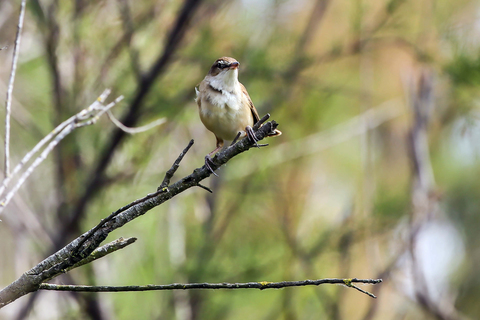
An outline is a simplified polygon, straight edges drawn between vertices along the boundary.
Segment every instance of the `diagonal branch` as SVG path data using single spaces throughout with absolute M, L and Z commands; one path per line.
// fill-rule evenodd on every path
M 181 179 L 173 184 L 134 202 L 118 210 L 102 221 L 95 227 L 77 238 L 64 247 L 41 262 L 5 288 L 0 291 L 0 308 L 27 294 L 38 290 L 41 283 L 62 274 L 69 268 L 89 257 L 94 250 L 105 240 L 110 233 L 136 218 L 144 214 L 153 208 L 162 204 L 175 196 L 188 189 L 199 185 L 201 181 L 209 177 L 213 173 L 204 166 L 195 169 L 193 173 Z M 212 160 L 211 166 L 214 171 L 235 156 L 252 148 L 253 144 L 249 138 L 245 138 L 218 153 Z M 266 123 L 254 132 L 258 141 L 262 140 L 270 134 L 279 125 L 274 121 Z

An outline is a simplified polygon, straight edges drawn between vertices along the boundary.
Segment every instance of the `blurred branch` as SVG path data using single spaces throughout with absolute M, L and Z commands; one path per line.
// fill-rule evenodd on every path
M 124 37 L 129 53 L 131 66 L 134 73 L 140 83 L 142 74 L 139 61 L 139 54 L 137 50 L 132 46 L 132 40 L 134 33 L 134 27 L 133 22 L 131 16 L 130 8 L 127 0 L 118 0 L 121 17 L 124 30 Z
M 368 27 L 362 31 L 361 36 L 357 35 L 352 41 L 341 47 L 335 46 L 329 51 L 323 54 L 319 57 L 314 59 L 319 63 L 329 62 L 338 58 L 356 54 L 362 51 L 365 46 L 371 41 L 376 39 L 374 36 L 385 26 L 395 12 L 402 4 L 406 2 L 405 0 L 390 0 L 386 6 L 377 14 L 374 22 L 371 27 Z M 404 39 L 399 37 L 393 37 L 391 38 L 400 44 L 411 48 L 416 49 L 415 45 Z M 416 52 L 419 56 L 424 56 L 417 50 Z
M 0 189 L 0 196 L 4 193 L 10 182 L 23 168 L 26 163 L 49 141 L 51 141 L 48 145 L 42 152 L 25 171 L 20 177 L 15 185 L 10 190 L 0 201 L 0 214 L 12 198 L 34 170 L 43 162 L 51 151 L 57 146 L 59 142 L 72 132 L 75 129 L 95 123 L 101 115 L 102 115 L 124 98 L 120 96 L 108 105 L 104 106 L 103 103 L 110 93 L 111 91 L 107 89 L 102 93 L 98 99 L 87 108 L 82 110 L 59 125 L 49 134 L 45 137 L 29 152 L 25 156 L 15 168 L 11 176 L 5 179 Z
M 308 45 L 311 41 L 315 31 L 320 23 L 322 22 L 326 11 L 329 4 L 330 0 L 317 0 L 314 5 L 314 7 L 311 12 L 307 25 L 296 47 L 296 52 L 295 57 L 304 55 L 305 50 Z M 290 67 L 293 69 L 295 64 Z
M 103 242 L 110 233 L 136 218 L 144 214 L 153 208 L 158 206 L 191 187 L 198 186 L 200 182 L 213 174 L 204 166 L 194 170 L 193 173 L 171 185 L 163 188 L 116 211 L 106 218 L 101 220 L 99 224 L 74 240 L 64 247 L 41 262 L 8 286 L 0 291 L 0 308 L 27 294 L 38 290 L 41 283 L 62 274 L 68 269 L 90 256 L 93 251 Z M 211 168 L 215 170 L 235 156 L 250 149 L 254 146 L 251 140 L 247 137 L 216 154 L 211 163 Z M 254 132 L 258 141 L 262 140 L 269 135 L 279 125 L 274 121 L 266 123 Z
M 148 72 L 142 76 L 137 88 L 137 92 L 130 105 L 126 114 L 121 121 L 126 127 L 133 127 L 137 122 L 140 117 L 144 101 L 153 86 L 154 82 L 165 70 L 189 27 L 189 23 L 202 0 L 186 0 L 167 39 L 163 52 L 159 56 Z M 110 139 L 100 153 L 95 167 L 89 175 L 91 178 L 86 184 L 84 194 L 80 196 L 73 211 L 69 216 L 69 220 L 57 241 L 58 246 L 62 245 L 69 234 L 84 214 L 88 203 L 101 187 L 103 184 L 105 171 L 115 151 L 126 136 L 124 131 L 118 129 L 112 134 Z
M 124 125 L 115 117 L 111 111 L 108 111 L 107 114 L 109 118 L 115 126 L 116 126 L 123 131 L 130 134 L 135 134 L 147 131 L 157 126 L 159 126 L 165 123 L 166 119 L 165 118 L 161 118 L 153 121 L 146 125 L 139 127 L 134 128 L 128 127 Z
M 295 87 L 295 84 L 302 71 L 308 66 L 307 59 L 306 50 L 311 41 L 316 30 L 325 17 L 325 13 L 331 0 L 317 0 L 314 5 L 314 7 L 311 12 L 306 26 L 299 40 L 296 44 L 294 53 L 290 65 L 286 68 L 281 77 L 286 80 L 286 85 L 278 83 L 278 88 L 283 88 L 280 90 L 274 90 L 274 95 L 265 102 L 262 109 L 268 112 L 281 101 L 287 100 L 287 99 L 292 93 Z M 289 90 L 285 90 L 286 87 Z
M 398 100 L 390 100 L 377 107 L 369 109 L 365 112 L 331 128 L 292 142 L 286 142 L 275 147 L 268 151 L 270 153 L 261 164 L 263 168 L 270 167 L 305 156 L 311 155 L 322 151 L 357 136 L 364 134 L 368 131 L 376 128 L 386 122 L 398 117 L 404 113 L 404 112 L 396 102 Z M 249 162 L 241 165 L 245 168 L 242 171 L 230 172 L 230 179 L 237 179 L 251 174 L 257 170 L 258 164 Z M 304 148 L 307 144 L 310 148 Z
M 22 0 L 21 4 L 19 17 L 18 21 L 16 37 L 14 46 L 13 55 L 12 66 L 9 80 L 6 98 L 6 103 L 5 124 L 4 159 L 4 171 L 5 179 L 9 177 L 10 173 L 10 127 L 11 107 L 13 90 L 19 53 L 21 38 L 21 33 L 23 26 L 24 18 L 25 14 L 26 0 Z
M 417 81 L 410 79 L 409 87 L 411 96 L 410 102 L 413 114 L 413 124 L 409 135 L 410 140 L 413 183 L 411 192 L 412 212 L 410 219 L 409 247 L 413 280 L 415 284 L 415 298 L 424 310 L 440 320 L 450 320 L 462 318 L 456 309 L 453 301 L 436 301 L 431 294 L 431 286 L 425 276 L 418 254 L 418 234 L 427 223 L 439 215 L 439 198 L 435 194 L 436 187 L 429 149 L 428 132 L 428 127 L 434 106 L 434 79 L 432 69 L 422 68 Z
M 184 284 L 176 283 L 165 285 L 128 286 L 92 286 L 70 285 L 60 285 L 43 283 L 39 285 L 39 290 L 69 291 L 84 292 L 118 292 L 141 291 L 178 290 L 201 289 L 258 289 L 262 290 L 269 289 L 277 289 L 290 287 L 311 286 L 316 286 L 324 284 L 339 284 L 351 287 L 373 298 L 377 298 L 374 295 L 352 284 L 352 283 L 373 284 L 373 285 L 381 283 L 382 279 L 338 279 L 334 278 L 332 279 L 323 279 L 313 280 L 293 281 L 271 282 L 264 281 L 260 282 L 236 283 L 188 283 Z

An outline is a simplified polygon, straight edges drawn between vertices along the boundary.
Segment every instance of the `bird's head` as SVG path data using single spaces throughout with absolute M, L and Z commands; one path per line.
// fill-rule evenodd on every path
M 236 73 L 237 70 L 239 66 L 239 62 L 233 58 L 229 57 L 224 57 L 217 59 L 213 65 L 212 66 L 209 72 L 209 75 L 214 76 L 216 76 L 220 74 L 232 73 Z
M 209 83 L 217 89 L 231 91 L 232 87 L 234 87 L 238 81 L 238 74 L 239 62 L 233 58 L 229 57 L 223 57 L 216 60 L 212 66 L 207 76 L 207 77 L 211 77 Z

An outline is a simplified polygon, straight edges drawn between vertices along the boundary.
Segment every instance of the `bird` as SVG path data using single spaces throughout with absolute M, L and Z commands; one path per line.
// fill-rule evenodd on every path
M 245 87 L 238 79 L 238 71 L 240 63 L 236 59 L 229 57 L 221 57 L 214 62 L 209 71 L 201 83 L 195 88 L 196 94 L 196 101 L 198 108 L 200 118 L 205 127 L 215 135 L 216 139 L 216 148 L 211 152 L 205 156 L 205 165 L 212 173 L 216 175 L 211 166 L 212 160 L 211 156 L 221 149 L 226 141 L 230 141 L 235 139 L 240 132 L 239 139 L 246 135 L 258 147 L 257 140 L 253 131 L 252 126 L 260 120 L 259 115 Z M 282 134 L 279 130 L 275 129 L 269 136 L 278 136 Z

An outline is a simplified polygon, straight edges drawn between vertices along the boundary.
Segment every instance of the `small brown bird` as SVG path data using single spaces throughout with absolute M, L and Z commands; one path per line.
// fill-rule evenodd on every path
M 256 144 L 257 140 L 251 127 L 259 120 L 259 115 L 246 89 L 238 80 L 238 74 L 239 62 L 233 58 L 229 57 L 223 57 L 216 60 L 203 80 L 195 90 L 197 95 L 196 99 L 199 109 L 200 118 L 202 122 L 208 130 L 215 134 L 216 138 L 216 148 L 205 157 L 205 165 L 211 172 L 215 174 L 209 164 L 212 160 L 211 156 L 223 147 L 225 140 L 233 140 L 240 131 L 240 138 L 246 135 Z M 275 129 L 271 136 L 279 136 L 281 132 Z

